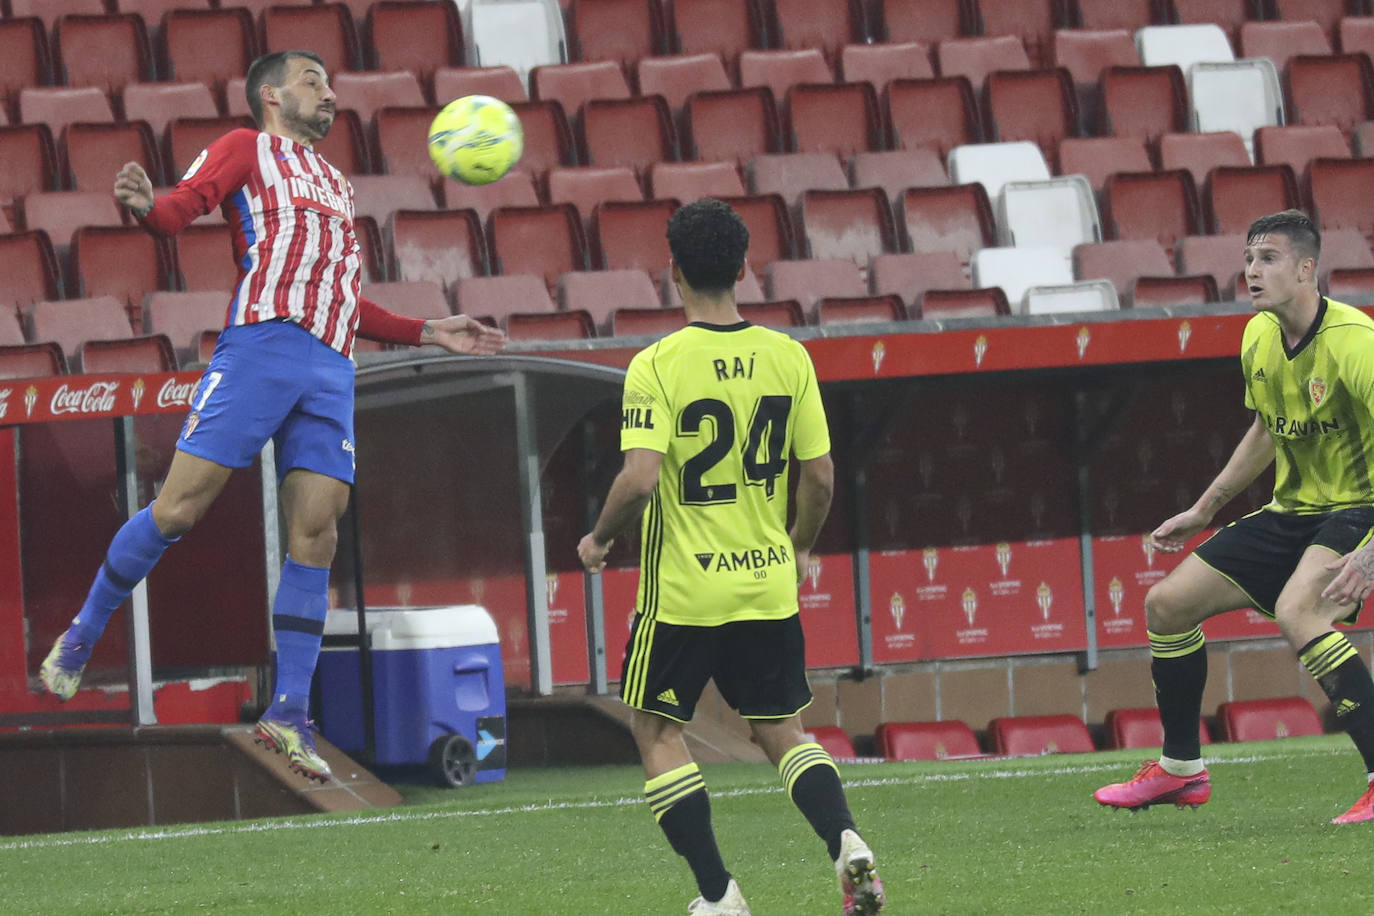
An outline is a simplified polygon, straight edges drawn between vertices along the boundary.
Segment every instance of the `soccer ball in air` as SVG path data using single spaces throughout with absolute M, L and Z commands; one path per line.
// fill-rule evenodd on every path
M 500 179 L 519 159 L 523 150 L 523 131 L 519 119 L 511 108 L 501 100 L 484 95 L 471 95 L 457 99 L 444 107 L 431 124 L 428 135 L 428 147 L 431 158 L 442 174 L 469 185 L 485 185 Z

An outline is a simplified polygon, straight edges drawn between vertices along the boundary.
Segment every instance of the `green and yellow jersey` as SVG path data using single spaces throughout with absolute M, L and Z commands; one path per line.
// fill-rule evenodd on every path
M 713 626 L 741 619 L 782 619 L 798 612 L 795 560 L 786 527 L 789 454 L 803 461 L 828 454 L 831 445 L 813 363 L 801 344 L 775 331 L 742 322 L 728 327 L 693 323 L 636 354 L 627 371 L 622 408 L 621 447 L 651 449 L 664 455 L 658 482 L 642 521 L 641 571 L 636 610 L 652 619 L 678 625 Z
M 1246 406 L 1256 411 L 1276 444 L 1274 500 L 1265 508 L 1282 513 L 1308 514 L 1374 504 L 1374 366 L 1374 321 L 1356 308 L 1323 297 L 1314 326 L 1292 351 L 1286 347 L 1278 321 L 1271 313 L 1261 312 L 1249 321 L 1243 334 L 1241 360 L 1246 383 Z

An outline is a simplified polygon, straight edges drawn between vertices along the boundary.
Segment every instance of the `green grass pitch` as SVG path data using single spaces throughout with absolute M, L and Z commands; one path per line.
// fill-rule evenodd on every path
M 1369 879 L 1374 823 L 1336 827 L 1328 821 L 1352 804 L 1363 788 L 1364 770 L 1346 737 L 1335 735 L 1205 748 L 1214 784 L 1212 801 L 1197 811 L 1159 808 L 1136 814 L 1101 809 L 1090 797 L 1096 786 L 1129 777 L 1144 755 L 1138 750 L 1015 760 L 841 766 L 859 827 L 874 848 L 890 899 L 886 913 L 1145 914 L 1374 914 L 1374 888 Z M 684 864 L 672 854 L 641 799 L 642 775 L 634 766 L 560 770 L 512 769 L 505 783 L 452 791 L 402 785 L 406 806 L 352 817 L 326 816 L 22 837 L 0 837 L 3 913 L 117 913 L 516 914 L 523 916 L 681 916 L 696 890 Z M 703 766 L 722 850 L 757 916 L 821 916 L 840 913 L 832 864 L 766 764 Z

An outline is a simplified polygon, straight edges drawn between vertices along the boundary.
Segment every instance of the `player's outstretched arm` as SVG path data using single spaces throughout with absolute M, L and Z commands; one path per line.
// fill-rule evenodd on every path
M 491 355 L 503 349 L 507 343 L 506 335 L 500 330 L 461 314 L 426 321 L 420 337 L 420 344 L 435 344 L 451 352 L 460 354 Z
M 152 209 L 154 201 L 153 187 L 150 179 L 143 167 L 136 162 L 131 161 L 125 164 L 117 175 L 114 185 L 114 195 L 120 204 L 130 209 L 138 216 L 144 216 Z
M 1187 510 L 1167 520 L 1150 534 L 1154 548 L 1167 553 L 1179 552 L 1187 540 L 1208 526 L 1216 514 L 1227 502 L 1251 483 L 1273 462 L 1275 455 L 1274 443 L 1257 413 L 1254 420 L 1226 464 L 1195 504 Z

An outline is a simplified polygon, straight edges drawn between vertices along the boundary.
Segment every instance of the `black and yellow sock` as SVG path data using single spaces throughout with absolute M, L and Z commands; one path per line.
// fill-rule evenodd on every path
M 712 828 L 709 797 L 697 764 L 690 763 L 646 781 L 644 792 L 650 808 L 674 851 L 686 859 L 696 879 L 701 895 L 709 901 L 719 901 L 725 894 L 731 876 L 724 866 Z
M 1199 728 L 1202 699 L 1207 676 L 1207 659 L 1204 636 L 1199 626 L 1190 631 L 1182 634 L 1163 635 L 1147 631 L 1152 658 L 1151 671 L 1164 734 L 1162 756 L 1181 761 L 1201 759 Z
M 1349 735 L 1363 758 L 1367 772 L 1374 772 L 1374 680 L 1357 650 L 1342 633 L 1331 631 L 1311 641 L 1298 652 L 1299 659 L 1316 680 L 1332 704 L 1338 723 Z
M 855 827 L 835 763 L 831 757 L 818 743 L 803 743 L 792 748 L 783 755 L 778 766 L 784 785 L 794 803 L 826 844 L 832 861 L 839 856 L 842 831 Z

